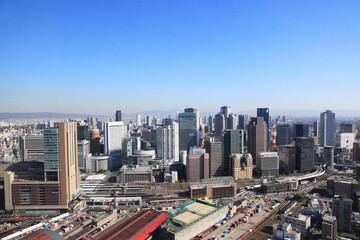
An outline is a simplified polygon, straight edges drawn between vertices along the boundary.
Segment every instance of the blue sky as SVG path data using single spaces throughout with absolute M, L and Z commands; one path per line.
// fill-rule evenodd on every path
M 77 113 L 111 113 L 118 109 L 131 113 L 138 111 L 180 109 L 190 105 L 204 112 L 217 111 L 223 105 L 230 105 L 234 112 L 249 111 L 261 106 L 280 111 L 308 109 L 312 110 L 339 109 L 347 111 L 360 111 L 360 63 L 360 1 L 264 1 L 134 1 L 21 1 L 0 1 L 0 84 L 1 91 L 0 112 L 24 112 L 43 111 Z

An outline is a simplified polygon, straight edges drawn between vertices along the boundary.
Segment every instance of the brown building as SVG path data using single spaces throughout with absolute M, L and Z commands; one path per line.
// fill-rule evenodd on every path
M 59 123 L 56 128 L 51 128 L 44 132 L 44 151 L 43 180 L 31 180 L 26 176 L 22 177 L 14 171 L 5 171 L 4 176 L 5 209 L 9 211 L 15 208 L 18 212 L 23 213 L 42 214 L 47 212 L 58 213 L 67 210 L 69 203 L 80 195 L 81 191 L 80 184 L 80 179 L 78 167 L 77 140 L 77 127 L 75 122 L 68 122 L 64 123 Z
M 196 199 L 206 197 L 211 199 L 216 198 L 229 197 L 233 197 L 236 195 L 237 187 L 236 183 L 232 177 L 216 177 L 218 178 L 205 179 L 200 182 L 190 184 L 190 198 L 192 199 Z
M 91 154 L 95 155 L 100 154 L 100 133 L 98 129 L 94 129 L 92 130 L 91 131 L 90 146 L 90 150 Z
M 197 182 L 201 180 L 202 179 L 208 179 L 210 176 L 210 172 L 209 155 L 208 153 L 204 153 L 202 154 L 197 154 L 189 155 L 187 158 L 187 162 L 186 166 L 187 170 L 187 180 L 190 182 Z
M 233 177 L 236 179 L 252 179 L 253 175 L 253 160 L 251 154 L 248 153 L 244 155 L 242 154 L 232 154 L 231 156 L 233 168 Z
M 251 120 L 248 125 L 248 152 L 253 156 L 254 164 L 255 166 L 256 164 L 256 157 L 259 153 L 260 152 L 266 152 L 267 148 L 266 146 L 267 144 L 267 127 L 266 122 L 265 122 L 263 117 L 252 117 Z

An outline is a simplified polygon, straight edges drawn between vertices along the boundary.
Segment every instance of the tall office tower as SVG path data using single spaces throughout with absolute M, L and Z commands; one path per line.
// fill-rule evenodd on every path
M 261 176 L 275 176 L 279 175 L 279 158 L 277 152 L 260 152 L 257 158 L 257 169 L 259 172 Z
M 180 113 L 178 117 L 179 119 L 179 151 L 184 150 L 189 151 L 190 147 L 197 146 L 197 137 L 199 126 L 198 113 L 196 109 L 192 108 L 189 108 L 185 109 L 184 113 Z
M 287 145 L 291 144 L 292 141 L 291 140 L 292 133 L 291 132 L 291 126 L 288 124 L 280 124 L 278 125 L 277 126 L 277 136 L 276 141 L 278 146 Z
M 209 146 L 210 164 L 210 176 L 222 176 L 223 170 L 223 153 L 222 142 L 220 141 L 211 141 L 213 142 L 209 142 Z
M 324 146 L 324 161 L 327 165 L 329 167 L 332 169 L 334 168 L 334 147 L 330 146 Z
M 187 160 L 186 168 L 187 174 L 187 180 L 190 182 L 198 182 L 202 179 L 207 179 L 211 177 L 209 176 L 210 170 L 209 159 L 209 155 L 208 153 L 204 153 L 202 154 L 192 154 L 188 155 Z
M 80 140 L 82 141 L 78 141 L 77 145 L 78 153 L 78 167 L 80 170 L 84 170 L 86 165 L 86 157 L 88 157 L 91 155 L 90 152 L 90 142 L 86 140 Z
M 80 186 L 80 178 L 78 166 L 77 137 L 77 127 L 75 122 L 62 122 L 55 128 L 50 128 L 44 129 L 44 172 L 46 181 L 58 181 L 60 185 L 60 193 L 61 199 L 60 201 L 62 205 L 66 205 L 80 194 L 81 191 Z
M 90 151 L 92 155 L 99 155 L 100 153 L 100 133 L 98 129 L 92 129 L 90 135 Z
M 123 138 L 122 142 L 122 146 L 121 157 L 122 165 L 129 165 L 134 163 L 130 159 L 134 152 L 133 145 L 133 139 L 131 138 Z
M 249 117 L 247 116 L 249 115 L 239 115 L 238 120 L 238 128 L 242 130 L 247 131 L 247 126 Z
M 146 119 L 146 126 L 148 127 L 152 126 L 152 124 L 153 120 L 151 116 L 147 116 Z
M 110 170 L 115 170 L 120 168 L 122 164 L 121 162 L 121 158 L 122 140 L 124 136 L 124 125 L 122 121 L 120 122 L 106 122 L 105 125 L 104 146 L 104 153 L 109 156 L 109 162 L 108 166 Z
M 243 140 L 243 130 L 233 129 L 235 130 L 225 130 L 223 138 L 224 154 L 224 175 L 228 176 L 232 174 L 232 167 L 231 154 L 240 153 L 241 155 L 244 151 L 243 152 L 244 147 Z
M 158 158 L 162 159 L 164 165 L 170 164 L 170 163 L 179 161 L 179 124 L 176 122 L 171 123 L 173 124 L 165 125 L 156 129 L 156 133 L 157 145 L 156 143 L 157 154 Z
M 347 123 L 341 123 L 340 126 L 340 132 L 343 133 L 355 133 L 355 124 Z
M 235 114 L 230 114 L 228 118 L 227 119 L 227 129 L 236 129 L 238 128 L 238 124 L 237 115 Z
M 280 146 L 279 149 L 279 168 L 280 168 L 286 173 L 292 173 L 295 169 L 296 171 L 296 148 L 291 146 Z
M 305 138 L 306 137 L 297 137 L 299 138 L 295 138 L 296 158 L 296 168 L 298 171 L 303 173 L 312 171 L 314 169 L 315 149 L 315 143 L 313 138 L 309 137 Z
M 295 139 L 297 137 L 309 137 L 309 125 L 304 123 L 295 123 L 293 128 L 294 130 L 294 135 Z
M 85 140 L 90 141 L 90 135 L 89 126 L 87 125 L 78 125 L 77 128 L 77 133 L 78 131 L 77 137 L 78 135 L 78 141 Z
M 215 135 L 217 136 L 221 136 L 223 132 L 226 128 L 226 119 L 224 114 L 219 114 L 221 113 L 217 114 L 216 113 L 214 122 L 215 128 Z
M 60 178 L 59 173 L 60 169 L 59 156 L 59 130 L 56 126 L 56 128 L 48 128 L 44 129 L 43 133 L 44 143 L 44 173 L 45 181 L 59 181 Z
M 332 208 L 333 214 L 336 218 L 337 222 L 337 229 L 341 231 L 350 232 L 351 232 L 352 207 L 353 201 L 350 199 L 337 196 L 333 198 Z
M 359 163 L 360 159 L 360 143 L 358 142 L 354 142 L 353 145 L 353 161 L 358 161 Z
M 252 179 L 253 175 L 253 160 L 251 154 L 248 153 L 244 155 L 242 154 L 232 154 L 231 157 L 233 168 L 232 172 L 232 176 L 236 179 Z
M 224 114 L 225 118 L 228 118 L 231 112 L 231 110 L 230 106 L 222 106 L 220 110 L 220 113 L 223 114 Z
M 319 129 L 320 131 L 319 124 L 319 120 L 317 120 L 313 122 L 313 135 L 315 136 L 319 136 Z
M 121 110 L 117 110 L 115 116 L 115 121 L 122 121 L 122 114 Z
M 268 129 L 269 129 L 270 123 L 269 112 L 269 108 L 257 108 L 257 117 L 263 117 L 264 121 L 266 124 Z
M 214 131 L 214 120 L 213 116 L 209 115 L 209 122 L 210 132 Z
M 28 135 L 24 136 L 21 136 L 19 139 L 20 160 L 21 161 L 36 161 L 43 162 L 44 160 L 44 152 L 43 135 Z
M 322 146 L 335 146 L 335 129 L 336 131 L 335 124 L 335 113 L 329 110 L 326 110 L 326 112 L 321 113 L 320 118 L 320 144 Z
M 247 133 L 248 139 L 248 151 L 252 156 L 254 161 L 254 165 L 256 165 L 256 158 L 260 151 L 261 152 L 266 152 L 267 140 L 267 126 L 263 118 L 264 117 L 252 117 L 248 125 L 248 129 Z
M 332 239 L 336 239 L 337 235 L 337 221 L 335 216 L 326 215 L 323 217 L 322 224 L 322 238 L 323 240 Z
M 142 126 L 141 115 L 140 114 L 136 114 L 135 123 L 135 124 L 137 127 L 141 127 Z

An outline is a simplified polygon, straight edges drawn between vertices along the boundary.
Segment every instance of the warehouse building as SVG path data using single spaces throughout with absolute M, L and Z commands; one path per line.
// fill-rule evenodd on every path
M 180 239 L 191 239 L 208 228 L 225 218 L 228 212 L 228 208 L 224 206 L 219 207 L 208 203 L 209 202 L 197 201 L 193 201 L 180 207 L 162 226 L 161 235 L 161 239 L 175 240 Z
M 200 182 L 192 183 L 190 183 L 190 194 L 189 194 L 191 199 L 196 199 L 206 197 L 211 199 L 215 198 L 230 197 L 234 197 L 236 194 L 236 183 L 233 177 L 215 177 L 217 178 L 204 179 Z

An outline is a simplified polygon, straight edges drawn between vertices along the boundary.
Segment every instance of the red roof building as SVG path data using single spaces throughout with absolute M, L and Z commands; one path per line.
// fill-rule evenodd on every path
M 101 234 L 95 239 L 99 240 L 124 239 L 143 240 L 148 239 L 154 231 L 160 227 L 162 223 L 163 223 L 168 219 L 169 215 L 164 212 L 160 212 L 150 209 L 152 210 L 142 210 L 132 217 L 114 228 Z

